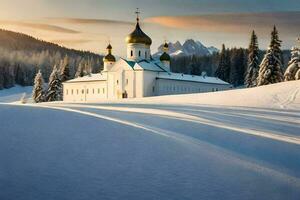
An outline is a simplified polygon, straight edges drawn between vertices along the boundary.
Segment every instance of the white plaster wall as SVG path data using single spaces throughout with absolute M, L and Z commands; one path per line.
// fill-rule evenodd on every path
M 110 71 L 115 62 L 104 62 L 104 63 L 103 71 L 107 72 L 105 71 Z
M 226 90 L 230 89 L 231 85 L 225 85 L 215 84 L 203 83 L 186 81 L 182 81 L 163 79 L 157 79 L 156 81 L 156 85 L 155 87 L 157 88 L 155 96 L 156 95 L 165 95 L 180 94 L 197 93 L 212 92 Z
M 63 88 L 63 100 L 67 102 L 96 102 L 107 98 L 107 87 L 106 81 L 92 81 L 90 82 L 86 82 L 68 83 L 64 83 Z
M 135 71 L 135 97 L 139 98 L 144 97 L 144 80 L 143 82 L 144 74 L 143 76 L 144 71 L 140 70 L 142 71 Z
M 143 94 L 144 97 L 153 96 L 155 96 L 156 92 L 155 93 L 156 89 L 156 78 L 158 74 L 158 72 L 147 71 L 143 71 L 143 77 L 144 81 L 143 90 L 144 91 Z
M 127 59 L 133 61 L 137 61 L 145 59 L 149 59 L 151 54 L 150 48 L 151 47 L 143 44 L 128 44 L 127 47 Z M 139 56 L 139 51 L 141 52 L 141 56 Z M 133 53 L 132 57 L 131 55 L 131 50 Z M 145 55 L 145 51 L 146 53 L 148 55 Z
M 162 61 L 163 64 L 167 70 L 168 71 L 170 72 L 171 71 L 170 66 L 170 62 L 168 61 Z

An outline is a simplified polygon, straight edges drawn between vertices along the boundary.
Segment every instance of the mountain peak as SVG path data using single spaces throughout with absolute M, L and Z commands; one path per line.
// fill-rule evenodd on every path
M 203 45 L 200 41 L 196 41 L 193 39 L 188 39 L 182 44 L 178 41 L 177 41 L 174 43 L 169 42 L 169 52 L 172 57 L 179 56 L 189 56 L 196 55 L 201 56 L 210 55 L 214 53 L 214 52 L 218 52 L 218 49 L 214 47 L 207 47 Z M 162 45 L 158 48 L 158 52 L 153 56 L 159 56 L 163 51 L 163 45 Z

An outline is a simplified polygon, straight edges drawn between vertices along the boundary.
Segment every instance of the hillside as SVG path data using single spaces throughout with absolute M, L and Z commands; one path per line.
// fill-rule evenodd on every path
M 12 104 L 0 103 L 0 123 L 0 138 L 1 180 L 4 186 L 0 193 L 0 199 L 37 200 L 68 199 L 79 200 L 102 199 L 130 199 L 134 200 L 151 199 L 178 200 L 182 199 L 197 200 L 201 199 L 210 200 L 220 199 L 227 200 L 253 199 L 298 200 L 300 193 L 300 164 L 299 160 L 300 148 L 299 81 L 292 81 L 262 87 L 221 92 L 122 100 L 89 104 L 47 103 L 37 104 Z
M 71 75 L 73 77 L 80 62 L 90 64 L 93 72 L 99 72 L 103 65 L 102 60 L 102 56 L 89 52 L 70 49 L 48 42 L 40 40 L 24 34 L 0 29 L 0 89 L 13 87 L 16 84 L 24 86 L 32 85 L 34 76 L 38 69 L 41 69 L 46 82 L 55 64 L 59 66 L 62 59 L 67 56 L 69 60 Z

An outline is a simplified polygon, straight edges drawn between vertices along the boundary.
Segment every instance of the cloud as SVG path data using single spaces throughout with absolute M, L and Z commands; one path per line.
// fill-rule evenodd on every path
M 255 13 L 236 13 L 214 14 L 201 15 L 183 16 L 161 16 L 149 18 L 145 20 L 147 22 L 161 25 L 165 27 L 173 28 L 186 29 L 196 30 L 206 32 L 223 32 L 234 33 L 249 32 L 252 28 L 261 32 L 265 32 L 269 34 L 271 26 L 275 25 L 279 27 L 285 34 L 294 35 L 300 34 L 300 11 L 296 11 L 294 12 L 277 12 Z
M 126 21 L 113 20 L 103 19 L 95 19 L 77 18 L 46 18 L 46 19 L 51 21 L 52 22 L 61 23 L 78 24 L 84 24 L 101 25 L 130 25 L 134 24 L 134 23 Z
M 17 26 L 24 27 L 41 30 L 57 32 L 62 33 L 68 33 L 72 34 L 81 33 L 78 31 L 74 30 L 58 26 L 54 25 L 47 24 L 41 23 L 24 22 L 20 21 L 14 21 L 4 20 L 0 20 L 0 24 L 3 25 L 13 25 Z

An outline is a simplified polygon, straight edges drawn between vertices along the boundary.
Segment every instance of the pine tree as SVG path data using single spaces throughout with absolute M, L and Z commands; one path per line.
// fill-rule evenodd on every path
M 229 51 L 225 49 L 225 45 L 223 43 L 222 47 L 222 51 L 221 49 L 219 64 L 217 69 L 215 73 L 215 76 L 227 82 L 231 81 L 230 80 L 230 58 Z
M 62 84 L 60 79 L 59 76 L 58 70 L 56 66 L 54 66 L 53 70 L 49 78 L 48 89 L 46 95 L 46 101 L 61 101 L 62 99 Z
M 248 55 L 248 59 L 247 70 L 245 80 L 245 86 L 248 87 L 253 87 L 257 85 L 257 83 L 256 81 L 258 76 L 259 68 L 259 53 L 258 42 L 257 37 L 254 30 L 253 31 L 251 37 L 250 44 L 248 50 L 249 54 Z
M 63 60 L 62 59 L 60 68 L 61 72 L 60 77 L 61 77 L 61 81 L 64 82 L 68 80 L 70 80 L 70 73 L 69 60 L 68 56 L 65 56 Z
M 282 61 L 283 59 L 281 49 L 280 50 L 281 45 L 281 41 L 278 36 L 278 32 L 275 26 L 271 34 L 271 42 L 266 54 L 265 55 L 263 60 L 261 64 L 260 63 L 259 75 L 257 79 L 257 84 L 258 86 L 271 84 L 281 82 L 283 81 L 282 65 Z
M 44 91 L 43 86 L 44 82 L 41 71 L 39 70 L 35 77 L 33 91 L 32 96 L 35 103 L 40 103 L 44 101 Z
M 300 60 L 300 53 L 299 49 L 294 47 L 291 51 L 291 59 L 288 64 L 288 66 L 284 74 L 284 81 L 288 81 L 295 80 L 296 78 L 296 74 L 299 69 L 300 71 L 300 64 L 299 66 Z
M 82 77 L 84 76 L 84 68 L 85 65 L 84 62 L 83 58 L 80 62 L 75 75 L 75 78 Z

